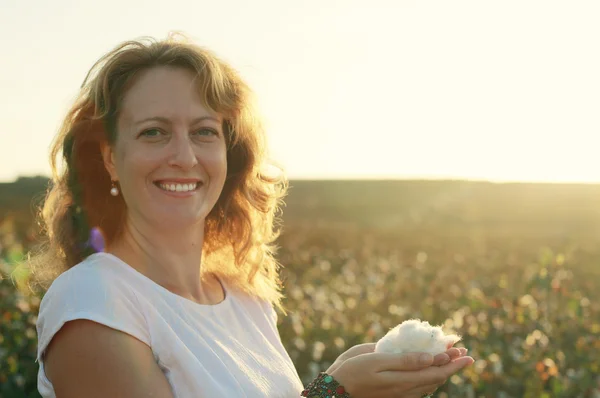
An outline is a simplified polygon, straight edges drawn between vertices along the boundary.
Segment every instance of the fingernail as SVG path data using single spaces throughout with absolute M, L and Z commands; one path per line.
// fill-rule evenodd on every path
M 460 365 L 464 366 L 468 366 L 474 363 L 474 359 L 471 357 L 460 357 L 455 360 L 457 363 L 458 361 Z
M 433 360 L 433 355 L 426 353 L 420 355 L 419 359 L 422 364 L 428 364 L 432 362 Z

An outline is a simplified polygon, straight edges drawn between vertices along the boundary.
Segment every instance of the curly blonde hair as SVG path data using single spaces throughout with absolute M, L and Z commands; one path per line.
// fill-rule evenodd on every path
M 87 74 L 78 96 L 63 122 L 53 142 L 50 157 L 52 180 L 38 217 L 45 240 L 37 253 L 29 258 L 27 266 L 30 270 L 29 289 L 47 289 L 57 276 L 80 262 L 94 251 L 89 242 L 91 229 L 99 229 L 108 245 L 122 234 L 127 209 L 122 197 L 110 197 L 111 179 L 104 166 L 100 148 L 102 143 L 115 144 L 116 128 L 123 97 L 141 71 L 160 66 L 184 68 L 196 73 L 200 95 L 207 107 L 224 116 L 223 129 L 226 137 L 228 170 L 224 188 L 215 206 L 206 218 L 203 252 L 203 272 L 212 272 L 245 292 L 268 301 L 283 311 L 279 265 L 275 258 L 275 241 L 279 235 L 279 211 L 289 183 L 281 172 L 275 176 L 264 171 L 267 164 L 265 134 L 256 110 L 252 92 L 236 71 L 208 50 L 193 43 L 184 36 L 179 34 L 160 41 L 147 37 L 122 43 L 99 59 Z M 63 160 L 63 170 L 58 169 L 59 154 Z

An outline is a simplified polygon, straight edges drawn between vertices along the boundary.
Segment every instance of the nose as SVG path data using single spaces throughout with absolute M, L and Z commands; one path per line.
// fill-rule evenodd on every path
M 173 138 L 171 144 L 171 154 L 168 162 L 169 166 L 176 167 L 186 170 L 191 169 L 198 164 L 198 162 L 194 148 L 189 136 L 186 132 L 185 134 L 173 134 Z

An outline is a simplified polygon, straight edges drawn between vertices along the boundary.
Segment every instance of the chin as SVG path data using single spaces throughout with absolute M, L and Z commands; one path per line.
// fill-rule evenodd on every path
M 183 228 L 204 223 L 205 216 L 200 216 L 198 212 L 189 211 L 189 210 L 164 209 L 158 213 L 155 212 L 153 219 L 155 224 L 163 228 L 167 228 L 174 227 Z

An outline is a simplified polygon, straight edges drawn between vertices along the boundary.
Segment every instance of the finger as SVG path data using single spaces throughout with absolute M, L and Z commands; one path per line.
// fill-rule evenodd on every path
M 354 355 L 355 352 L 357 356 L 358 355 L 368 353 L 373 353 L 375 350 L 376 343 L 365 343 L 354 346 L 351 350 Z
M 461 356 L 465 356 L 467 353 L 468 351 L 469 350 L 463 347 L 460 347 L 459 350 L 460 350 L 460 354 Z
M 452 357 L 447 354 L 449 353 L 442 353 L 440 354 L 439 354 L 434 357 L 433 366 L 439 366 L 444 365 L 450 362 L 452 358 Z
M 369 355 L 378 356 L 373 358 L 378 365 L 375 370 L 376 372 L 389 371 L 414 371 L 423 369 L 432 365 L 434 358 L 432 354 L 414 352 L 416 353 L 391 354 L 387 353 L 375 353 Z
M 335 361 L 340 363 L 346 360 L 360 355 L 372 353 L 375 349 L 376 343 L 363 343 L 365 344 L 360 344 L 352 347 L 340 355 Z
M 446 364 L 452 360 L 460 357 L 463 356 L 461 349 L 453 347 L 448 350 L 444 353 L 439 354 L 434 357 L 434 360 L 433 365 L 436 366 L 440 366 Z M 466 349 L 464 349 L 465 355 L 466 353 Z
M 342 361 L 350 358 L 355 357 L 366 354 L 372 354 L 375 350 L 375 343 L 367 343 L 354 346 L 342 354 L 339 358 Z
M 452 360 L 447 364 L 437 368 L 441 370 L 445 375 L 445 379 L 464 368 L 473 364 L 475 360 L 469 356 L 464 356 Z
M 475 361 L 470 357 L 462 357 L 452 361 L 445 365 L 441 366 L 431 366 L 420 370 L 399 372 L 395 371 L 383 371 L 378 373 L 387 380 L 398 380 L 400 375 L 404 379 L 408 380 L 415 385 L 428 385 L 432 384 L 439 385 L 443 384 L 448 378 L 465 367 L 470 365 Z
M 461 356 L 461 352 L 459 348 L 457 348 L 453 347 L 446 351 L 446 354 L 452 359 L 457 358 Z

